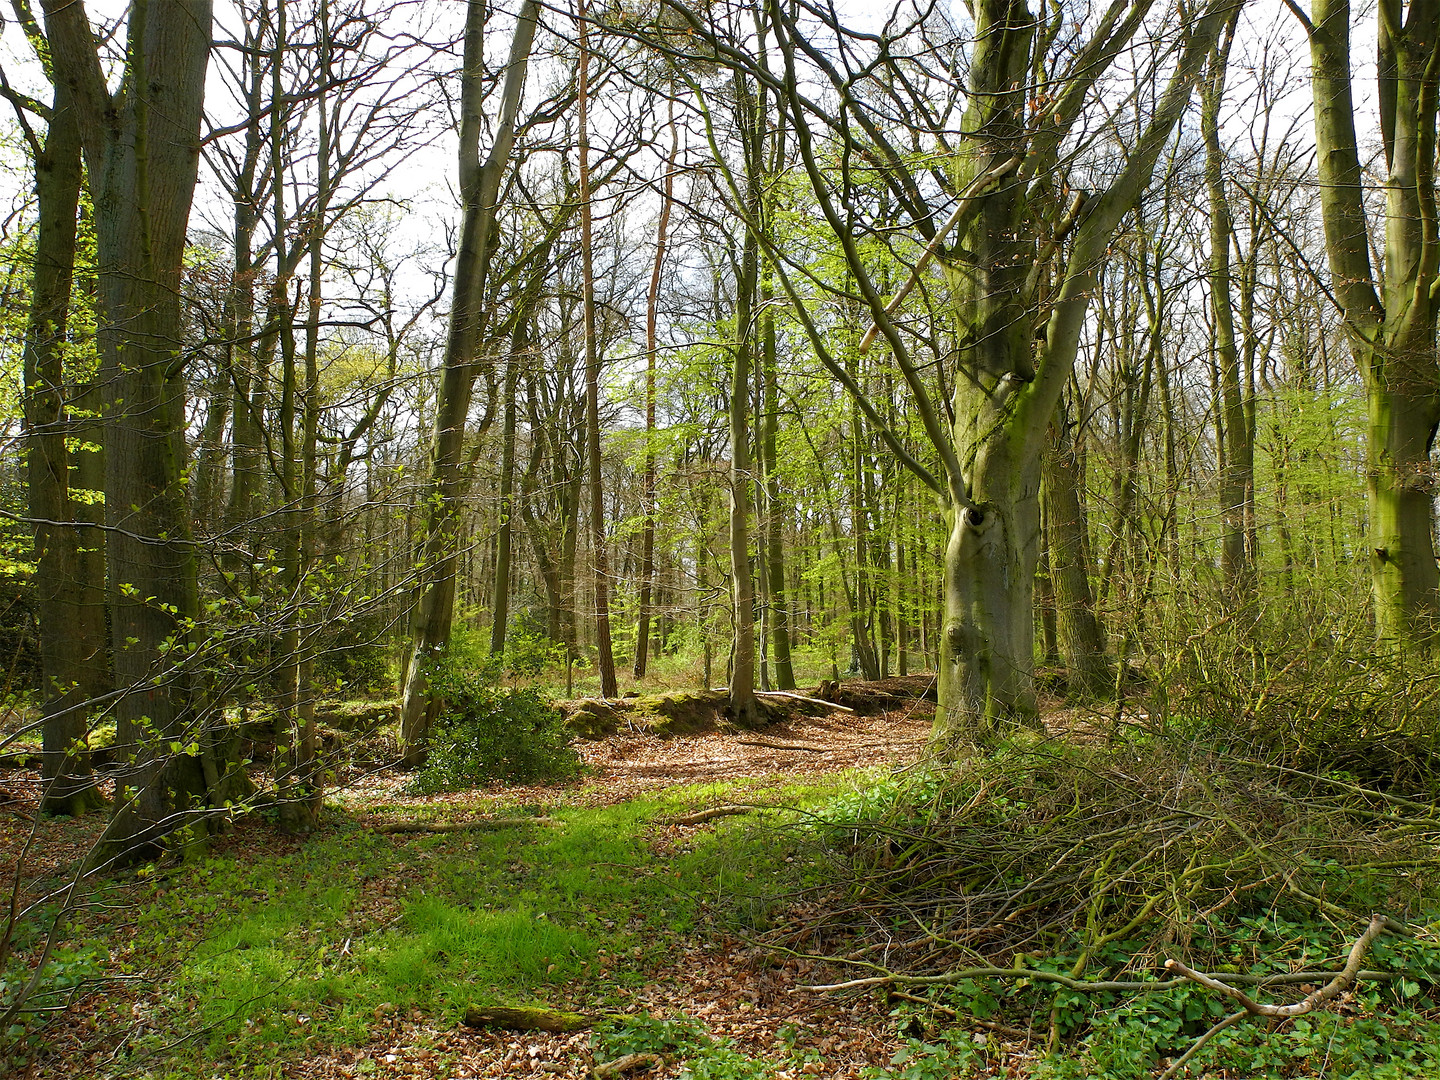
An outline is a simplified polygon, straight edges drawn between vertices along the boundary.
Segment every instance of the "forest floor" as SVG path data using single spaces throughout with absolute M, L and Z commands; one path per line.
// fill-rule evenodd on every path
M 561 703 L 572 721 L 607 733 L 578 743 L 586 775 L 569 785 L 497 786 L 422 796 L 398 769 L 388 706 L 355 705 L 349 732 L 337 712 L 327 734 L 336 768 L 320 827 L 305 839 L 281 834 L 263 811 L 248 814 L 199 857 L 162 863 L 91 886 L 46 967 L 40 1002 L 58 1009 L 0 1034 L 0 1077 L 129 1080 L 568 1077 L 634 1080 L 954 1080 L 959 1077 L 1152 1078 L 1226 1012 L 1224 1001 L 1196 989 L 1084 1000 L 1029 977 L 940 988 L 932 999 L 870 988 L 830 993 L 805 988 L 920 962 L 913 945 L 946 971 L 969 950 L 905 922 L 904 908 L 869 902 L 863 860 L 888 855 L 850 827 L 901 774 L 918 776 L 933 718 L 929 679 L 919 676 L 766 698 L 764 725 L 740 731 L 725 723 L 723 693 Z M 1344 804 L 1307 788 L 1293 807 L 1231 764 L 1171 755 L 1163 740 L 1096 738 L 1118 722 L 1046 700 L 1042 760 L 998 758 L 974 771 L 976 790 L 947 811 L 974 833 L 953 835 L 970 866 L 993 862 L 1034 886 L 1019 860 L 1029 844 L 1040 867 L 1126 864 L 1172 818 L 1200 845 L 1180 866 L 1208 865 L 1219 819 L 1245 834 L 1244 851 L 1274 862 L 1328 823 L 1376 805 L 1421 878 L 1439 871 L 1436 816 L 1413 799 L 1399 828 L 1379 796 L 1340 777 Z M 1373 962 L 1397 972 L 1342 996 L 1332 1009 L 1279 1026 L 1241 1025 L 1222 1034 L 1183 1076 L 1435 1076 L 1440 1062 L 1440 919 L 1416 907 L 1417 937 L 1374 945 Z M 74 821 L 37 816 L 38 775 L 13 761 L 0 769 L 0 869 L 19 907 L 40 904 L 13 934 L 21 971 L 44 949 L 48 897 L 58 896 L 104 826 L 103 814 Z M 1296 921 L 1292 908 L 1227 874 L 1196 895 L 1206 904 L 1191 928 L 1235 972 L 1282 973 L 1336 964 L 1356 932 L 1345 917 Z M 582 1015 L 583 1029 L 561 1032 L 494 1030 L 466 1022 L 469 1008 L 540 1007 Z M 1102 970 L 1151 979 L 1163 955 L 1139 934 L 1096 959 Z M 1045 954 L 1012 946 L 1013 962 L 1054 972 L 1081 971 L 1090 950 L 1068 954 L 1065 935 L 1049 928 Z M 1347 841 L 1367 866 L 1390 866 L 1370 823 Z M 1198 774 L 1207 802 L 1177 803 L 1177 792 Z M 1378 877 L 1370 890 L 1400 913 L 1400 901 Z M 0 972 L 0 1005 L 15 986 L 15 965 Z M 980 894 L 957 886 L 949 903 L 972 904 Z M 1110 848 L 1078 855 L 1093 833 Z M 1131 796 L 1148 783 L 1162 788 L 1154 799 Z M 1095 832 L 1100 814 L 1121 825 Z M 1255 822 L 1234 824 L 1253 802 Z
M 736 907 L 764 905 L 764 920 L 804 919 L 803 902 L 786 911 L 722 880 L 753 881 L 771 854 L 763 833 L 749 835 L 750 854 L 725 848 L 741 823 L 732 815 L 694 824 L 670 824 L 673 816 L 737 802 L 791 804 L 845 789 L 863 772 L 917 760 L 934 714 L 921 678 L 865 687 L 847 683 L 840 698 L 859 712 L 774 699 L 772 722 L 757 731 L 726 730 L 701 721 L 698 732 L 663 737 L 623 720 L 614 735 L 578 744 L 589 774 L 577 785 L 493 788 L 427 796 L 406 794 L 407 776 L 390 769 L 349 768 L 328 796 L 327 821 L 308 842 L 282 837 L 262 821 L 242 821 L 199 870 L 179 865 L 104 891 L 80 914 L 63 956 L 74 958 L 81 989 L 68 1013 L 30 1036 L 30 1049 L 11 1061 L 22 1078 L 85 1077 L 583 1077 L 599 1063 L 674 1026 L 674 1051 L 629 1076 L 678 1077 L 697 1039 L 710 1049 L 710 1076 L 859 1077 L 888 1066 L 904 1042 L 882 998 L 796 993 L 795 985 L 826 976 L 825 965 L 756 945 Z M 484 815 L 542 814 L 568 830 L 586 814 L 617 806 L 639 809 L 615 819 L 584 819 L 584 828 L 635 835 L 640 846 L 611 861 L 621 873 L 662 883 L 659 892 L 612 897 L 596 887 L 588 941 L 572 944 L 570 965 L 475 986 L 475 1001 L 497 997 L 615 1016 L 608 1044 L 587 1030 L 563 1034 L 490 1031 L 458 1024 L 454 970 L 441 1000 L 421 989 L 389 990 L 337 980 L 314 1001 L 292 992 L 263 1008 L 267 978 L 287 982 L 296 951 L 276 949 L 278 939 L 304 941 L 321 967 L 362 938 L 394 933 L 418 899 L 432 893 L 458 901 L 457 887 L 435 867 L 478 857 L 476 832 L 388 833 L 395 827 L 463 824 Z M 36 819 L 37 774 L 15 769 L 0 773 L 0 873 L 19 886 L 21 904 L 62 883 L 103 827 L 99 815 L 80 821 Z M 534 843 L 519 829 L 483 838 L 522 880 L 540 863 L 526 852 Z M 215 963 L 248 962 L 262 949 L 267 963 L 254 966 L 254 1000 L 215 976 Z M 492 890 L 492 902 L 511 892 L 521 910 L 555 896 L 511 883 Z M 426 979 L 436 960 L 425 956 L 411 973 L 386 971 L 392 987 Z M 83 962 L 96 948 L 125 975 L 112 981 Z M 304 879 L 308 899 L 281 898 L 286 876 Z M 269 900 L 302 911 L 266 919 Z M 586 907 L 585 884 L 568 890 L 566 902 Z M 321 852 L 348 837 L 350 855 Z M 333 1013 L 328 1031 L 309 1013 Z M 212 1007 L 222 999 L 235 1008 L 228 1018 Z M 403 940 L 387 943 L 403 966 Z M 348 882 L 344 874 L 357 862 L 367 865 Z M 570 928 L 585 924 L 570 911 Z

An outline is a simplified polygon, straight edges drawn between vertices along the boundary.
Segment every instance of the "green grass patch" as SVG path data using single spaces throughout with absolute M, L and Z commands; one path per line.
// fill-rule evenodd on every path
M 613 1007 L 671 957 L 678 939 L 712 924 L 762 926 L 778 886 L 797 876 L 783 836 L 741 817 L 676 837 L 655 824 L 700 803 L 760 799 L 745 783 L 677 789 L 610 807 L 548 809 L 560 826 L 388 837 L 351 827 L 342 819 L 290 854 L 251 861 L 217 856 L 146 887 L 137 954 L 175 965 L 163 989 L 165 1044 L 189 1034 L 188 1045 L 162 1052 L 175 1077 L 211 1076 L 216 1062 L 236 1067 L 293 1060 L 327 1047 L 365 1044 L 377 1022 L 396 1010 L 416 1009 L 442 1025 L 457 1023 L 468 1004 L 541 1004 L 590 1011 Z M 765 802 L 811 801 L 834 795 L 833 785 L 766 789 Z M 148 1047 L 141 1040 L 129 1065 L 140 1066 Z

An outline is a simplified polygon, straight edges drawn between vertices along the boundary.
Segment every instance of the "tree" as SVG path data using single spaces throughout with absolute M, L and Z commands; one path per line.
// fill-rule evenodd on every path
M 1253 537 L 1254 503 L 1254 436 L 1241 379 L 1241 350 L 1237 342 L 1231 285 L 1231 249 L 1235 231 L 1225 188 L 1224 166 L 1219 138 L 1219 117 L 1237 12 L 1228 23 L 1225 34 L 1212 51 L 1202 85 L 1201 125 L 1205 148 L 1205 178 L 1210 217 L 1210 291 L 1215 330 L 1215 350 L 1221 393 L 1218 445 L 1222 452 L 1221 472 L 1222 564 L 1228 602 L 1238 610 L 1255 603 L 1258 586 Z
M 655 568 L 656 430 L 656 380 L 660 294 L 664 276 L 669 224 L 674 204 L 674 180 L 680 149 L 679 132 L 672 98 L 669 114 L 670 148 L 665 164 L 661 207 L 657 221 L 654 259 L 646 302 L 646 337 L 645 416 L 647 441 L 645 449 L 643 527 L 638 627 L 633 672 L 638 679 L 646 674 L 650 650 L 651 613 Z
M 119 745 L 134 753 L 134 766 L 123 774 L 104 853 L 125 859 L 149 853 L 174 831 L 192 826 L 196 839 L 206 831 L 208 795 L 222 771 L 201 728 L 205 721 L 191 661 L 200 650 L 198 586 L 185 479 L 183 345 L 180 283 L 190 208 L 197 177 L 200 125 L 210 42 L 211 6 L 208 0 L 136 0 L 126 22 L 124 75 L 113 93 L 106 84 L 94 36 L 82 0 L 42 0 L 54 77 L 70 93 L 92 194 L 97 244 L 98 296 L 104 320 L 100 333 L 100 377 L 104 398 L 106 524 L 110 532 L 110 611 Z
M 588 481 L 596 637 L 602 697 L 609 698 L 619 696 L 611 637 L 609 603 L 610 587 L 601 465 L 599 402 L 601 362 L 593 261 L 593 188 L 590 164 L 589 122 L 590 84 L 589 17 L 585 0 L 578 0 L 576 17 L 579 33 L 579 57 L 576 76 L 578 97 L 577 123 L 578 127 L 577 162 L 581 219 L 581 279 L 586 381 L 586 457 Z
M 907 450 L 839 358 L 837 345 L 808 311 L 796 277 L 805 272 L 774 237 L 767 239 L 782 284 L 822 363 L 854 398 L 889 450 L 945 501 L 948 519 L 939 732 L 983 739 L 1008 724 L 1034 722 L 1032 585 L 1039 555 L 1039 462 L 1054 409 L 1072 371 L 1096 276 L 1116 228 L 1145 191 L 1155 163 L 1186 108 L 1200 68 L 1234 2 L 1219 0 L 1166 20 L 1169 37 L 1154 40 L 1155 71 L 1168 64 L 1169 78 L 1144 120 L 1135 123 L 1116 166 L 1079 161 L 1069 141 L 1090 112 L 1115 57 L 1133 45 L 1153 6 L 1149 1 L 1111 3 L 1083 42 L 1060 38 L 1069 20 L 1043 21 L 1016 0 L 977 0 L 967 41 L 937 33 L 927 12 L 892 17 L 880 35 L 852 33 L 822 6 L 770 4 L 779 71 L 757 60 L 754 51 L 722 39 L 699 14 L 669 0 L 722 61 L 776 89 L 822 219 L 841 251 L 859 301 L 890 350 L 940 468 L 938 475 Z M 916 350 L 939 350 L 939 336 L 953 331 L 956 362 L 950 402 L 941 404 Z M 944 300 L 928 286 L 929 310 L 914 324 L 901 316 L 902 303 L 938 255 L 951 295 Z M 884 233 L 859 212 L 881 189 L 918 237 L 918 249 L 893 243 L 898 223 Z M 874 238 L 914 271 L 888 300 L 862 243 Z M 936 54 L 967 68 L 963 114 L 953 115 L 960 88 L 937 75 Z M 832 107 L 809 90 L 811 79 L 823 80 L 837 101 Z M 926 193 L 937 184 L 945 191 L 945 203 Z M 833 40 L 822 47 L 815 23 Z M 938 157 L 945 167 L 920 171 Z
M 1365 186 L 1356 135 L 1348 0 L 1315 0 L 1310 19 L 1290 0 L 1310 39 L 1319 184 L 1331 289 L 1344 318 L 1347 340 L 1364 384 L 1368 407 L 1366 435 L 1367 545 L 1377 637 L 1389 650 L 1419 643 L 1434 645 L 1440 614 L 1440 582 L 1433 538 L 1434 482 L 1430 456 L 1440 418 L 1440 369 L 1436 353 L 1437 311 L 1440 304 L 1440 240 L 1435 183 L 1437 82 L 1440 78 L 1440 6 L 1384 0 L 1377 5 L 1379 106 L 1385 170 L 1383 235 L 1372 235 L 1364 204 Z M 1372 246 L 1384 250 L 1383 278 L 1378 278 L 1369 258 Z
M 460 186 L 464 209 L 453 281 L 453 296 L 430 454 L 430 475 L 423 498 L 425 518 L 415 602 L 410 623 L 410 646 L 401 713 L 401 736 L 406 764 L 420 764 L 440 702 L 430 691 L 429 670 L 449 640 L 454 613 L 461 501 L 466 483 L 462 452 L 476 371 L 476 351 L 483 332 L 482 309 L 501 183 L 514 145 L 515 123 L 538 19 L 539 0 L 526 0 L 517 18 L 502 92 L 495 140 L 482 167 L 478 154 L 484 104 L 483 50 L 486 13 L 484 0 L 470 0 L 467 11 L 460 104 Z
M 74 437 L 67 391 L 66 366 L 82 180 L 80 137 L 70 93 L 64 82 L 55 82 L 43 144 L 32 130 L 23 103 L 12 97 L 34 161 L 38 224 L 36 232 L 30 307 L 24 342 L 23 399 L 27 449 L 28 510 L 33 521 L 42 684 L 44 811 L 76 815 L 103 804 L 84 745 L 90 724 L 90 703 L 104 691 L 108 678 L 102 580 L 91 580 L 83 550 L 99 543 L 99 533 L 78 516 L 71 498 L 73 465 L 68 443 Z M 42 59 L 48 55 L 40 30 L 27 7 L 18 9 L 26 30 Z

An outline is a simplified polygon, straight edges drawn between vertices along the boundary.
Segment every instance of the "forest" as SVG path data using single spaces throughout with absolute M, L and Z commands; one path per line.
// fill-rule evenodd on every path
M 1418 0 L 600 0 L 8 0 L 0 25 L 0 1075 L 41 1078 L 664 1077 L 704 1080 L 1430 1076 L 1440 1074 L 1440 600 L 1434 444 L 1440 421 L 1440 5 Z

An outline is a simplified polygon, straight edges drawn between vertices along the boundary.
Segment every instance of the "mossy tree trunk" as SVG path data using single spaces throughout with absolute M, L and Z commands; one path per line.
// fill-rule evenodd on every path
M 77 517 L 71 498 L 72 464 L 67 442 L 72 437 L 65 368 L 82 176 L 80 135 L 67 86 L 57 82 L 44 142 L 33 141 L 38 212 L 30 307 L 24 341 L 24 410 L 29 513 L 34 522 L 35 579 L 42 678 L 42 810 L 75 816 L 103 805 L 85 748 L 92 692 L 105 681 L 107 661 L 103 607 L 95 601 L 104 581 L 88 582 L 83 548 L 98 541 L 99 533 Z
M 1147 188 L 1157 158 L 1173 132 L 1230 7 L 1226 0 L 1214 0 L 1179 29 L 1167 80 L 1148 121 L 1128 139 L 1128 153 L 1100 191 L 1079 194 L 1067 211 L 1061 150 L 1074 125 L 1090 111 L 1098 81 L 1138 32 L 1152 6 L 1147 0 L 1109 7 L 1087 41 L 1068 45 L 1070 62 L 1053 62 L 1064 21 L 1041 22 L 1021 0 L 977 0 L 965 91 L 964 139 L 953 152 L 954 199 L 948 220 L 930 203 L 884 126 L 853 85 L 852 66 L 833 64 L 812 28 L 802 26 L 778 4 L 769 9 L 783 72 L 763 71 L 771 85 L 778 85 L 806 178 L 860 300 L 892 354 L 941 470 L 938 476 L 905 447 L 807 309 L 805 297 L 779 258 L 776 272 L 821 363 L 844 386 L 881 442 L 944 499 L 950 528 L 945 557 L 938 739 L 985 742 L 1012 725 L 1035 723 L 1033 676 L 1033 581 L 1038 561 L 1040 461 L 1054 408 L 1071 376 L 1097 275 L 1113 233 Z M 883 180 L 926 246 L 909 282 L 888 301 L 875 278 L 855 208 L 860 182 L 845 163 L 857 159 L 884 166 Z M 911 335 L 897 316 L 900 304 L 935 257 L 944 264 L 953 295 L 948 311 L 930 288 L 929 324 L 954 326 L 958 343 L 949 416 L 934 398 L 934 382 L 915 357 L 926 336 Z M 832 113 L 801 85 L 800 57 L 834 84 L 838 103 Z M 862 47 L 834 23 L 828 28 L 848 50 Z M 826 157 L 818 144 L 823 137 L 846 151 Z M 765 62 L 744 60 L 732 50 L 724 54 L 736 67 Z M 910 136 L 929 137 L 917 113 Z M 887 70 L 894 56 L 883 53 L 874 70 Z M 733 200 L 739 201 L 739 184 L 729 176 Z M 692 31 L 706 28 L 691 16 Z
M 1440 597 L 1433 533 L 1434 481 L 1430 455 L 1440 417 L 1440 370 L 1436 354 L 1437 302 L 1440 295 L 1440 244 L 1435 185 L 1437 82 L 1440 77 L 1440 5 L 1383 0 L 1379 5 L 1379 109 L 1386 171 L 1384 237 L 1372 237 L 1363 201 L 1364 181 L 1356 135 L 1348 0 L 1315 0 L 1309 27 L 1320 196 L 1332 284 L 1367 395 L 1367 440 L 1368 552 L 1377 637 L 1384 648 L 1398 652 L 1411 645 L 1435 649 Z M 1378 281 L 1370 262 L 1371 245 L 1384 248 L 1384 282 Z
M 100 380 L 103 390 L 111 622 L 118 742 L 134 763 L 119 779 L 115 815 L 96 854 L 100 860 L 147 857 L 181 829 L 202 838 L 209 813 L 210 778 L 219 772 L 209 760 L 192 659 L 198 650 L 198 587 L 186 481 L 185 392 L 180 279 L 190 207 L 196 183 L 204 83 L 210 48 L 211 5 L 205 0 L 140 1 L 131 6 L 126 23 L 126 74 L 114 94 L 107 87 L 86 9 L 78 0 L 43 0 L 47 33 L 56 80 L 66 84 L 72 95 L 94 203 L 100 308 Z

